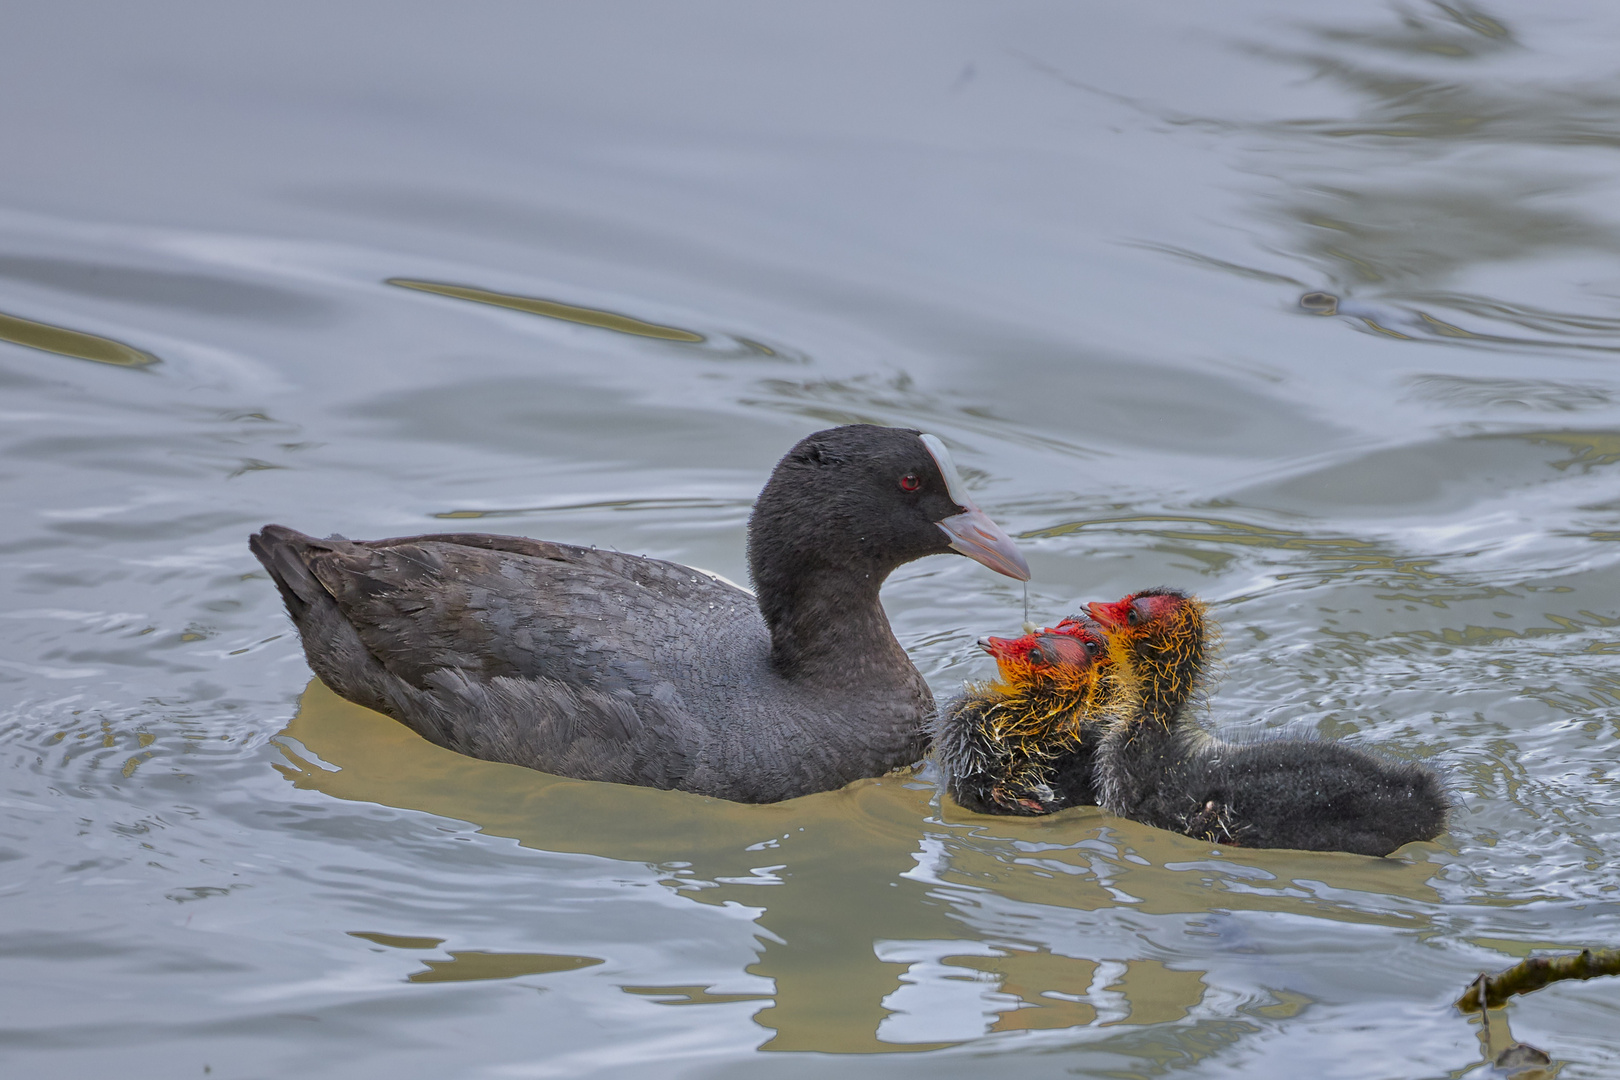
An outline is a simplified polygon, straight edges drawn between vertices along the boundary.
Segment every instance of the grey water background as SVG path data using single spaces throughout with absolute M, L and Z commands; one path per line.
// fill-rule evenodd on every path
M 1079 3 L 11 5 L 0 41 L 0 1062 L 15 1076 L 820 1076 L 837 1067 L 872 1075 L 1482 1077 L 1503 1029 L 1552 1053 L 1564 1078 L 1611 1076 L 1620 1060 L 1617 981 L 1557 985 L 1509 1006 L 1491 1048 L 1451 1003 L 1471 978 L 1539 950 L 1620 944 L 1620 368 L 1620 8 L 1590 0 L 1546 5 Z M 1231 735 L 1311 731 L 1443 767 L 1459 806 L 1449 833 L 1388 860 L 1211 848 L 1080 809 L 1040 821 L 974 818 L 939 798 L 931 770 L 767 808 L 583 783 L 455 758 L 322 692 L 244 538 L 263 521 L 361 537 L 475 527 L 650 553 L 744 579 L 744 521 L 768 468 L 804 432 L 851 420 L 917 426 L 947 439 L 983 507 L 1019 536 L 1032 565 L 1031 616 L 1048 623 L 1084 600 L 1167 582 L 1207 596 L 1224 626 L 1224 673 L 1205 722 Z M 1023 620 L 1019 588 L 960 558 L 908 565 L 884 592 L 898 634 L 942 696 L 988 670 L 970 642 Z

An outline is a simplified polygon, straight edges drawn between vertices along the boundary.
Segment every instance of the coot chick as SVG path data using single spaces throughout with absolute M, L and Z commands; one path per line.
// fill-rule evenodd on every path
M 931 693 L 893 634 L 878 597 L 888 573 L 910 560 L 955 550 L 1007 576 L 1028 580 L 1028 568 L 1013 542 L 969 500 L 943 442 L 913 430 L 852 424 L 804 438 L 777 464 L 749 519 L 748 556 L 757 597 L 701 571 L 666 561 L 522 538 L 473 534 L 428 535 L 373 541 L 319 540 L 274 524 L 252 537 L 251 548 L 272 576 L 301 635 L 310 667 L 340 696 L 398 719 L 431 741 L 467 755 L 579 778 L 682 790 L 744 802 L 768 802 L 825 790 L 913 763 L 923 755 L 923 725 L 934 709 Z
M 1068 806 L 1094 804 L 1093 759 L 1118 689 L 1101 629 L 1089 621 L 1066 620 L 1057 627 L 1011 639 L 991 637 L 978 643 L 998 662 L 998 679 L 969 687 L 941 711 L 929 731 L 951 797 L 964 808 L 987 814 L 1042 815 Z
M 1438 774 L 1421 764 L 1395 761 L 1334 742 L 1295 738 L 1270 738 L 1235 744 L 1211 737 L 1186 716 L 1188 702 L 1200 691 L 1207 670 L 1209 625 L 1203 603 L 1179 590 L 1155 589 L 1133 594 L 1113 604 L 1089 604 L 1089 612 L 1102 627 L 1129 706 L 1111 724 L 1096 753 L 1096 776 L 1100 805 L 1117 815 L 1212 842 L 1246 847 L 1336 851 L 1385 856 L 1407 842 L 1432 839 L 1445 830 L 1449 802 Z

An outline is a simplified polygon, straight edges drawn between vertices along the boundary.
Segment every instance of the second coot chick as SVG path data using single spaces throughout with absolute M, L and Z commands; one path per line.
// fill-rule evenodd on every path
M 1203 603 L 1182 592 L 1160 589 L 1134 594 L 1112 604 L 1091 604 L 1088 611 L 1102 627 L 1130 705 L 1110 726 L 1097 751 L 1096 779 L 1100 805 L 1118 815 L 1213 842 L 1249 847 L 1336 851 L 1382 856 L 1409 842 L 1433 839 L 1445 830 L 1449 802 L 1438 774 L 1423 765 L 1393 760 L 1334 742 L 1294 738 L 1270 738 L 1235 744 L 1211 737 L 1184 714 L 1206 675 L 1208 626 Z

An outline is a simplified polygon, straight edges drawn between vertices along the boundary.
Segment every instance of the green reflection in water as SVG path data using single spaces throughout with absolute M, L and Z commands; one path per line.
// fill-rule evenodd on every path
M 300 757 L 296 745 L 280 745 L 287 762 L 276 766 L 293 784 L 337 798 L 418 810 L 464 821 L 537 850 L 585 853 L 649 865 L 662 871 L 665 884 L 693 902 L 758 908 L 758 958 L 745 969 L 772 982 L 770 995 L 713 993 L 703 986 L 623 985 L 623 992 L 675 1004 L 764 1003 L 752 1019 L 772 1033 L 763 1049 L 848 1053 L 919 1052 L 952 1043 L 883 1041 L 877 1034 L 911 964 L 877 957 L 878 942 L 964 943 L 942 962 L 998 996 L 990 1031 L 1096 1024 L 1095 1007 L 1063 1001 L 1092 985 L 1100 961 L 1118 961 L 1124 969 L 1107 988 L 1129 1007 L 1109 1022 L 1174 1044 L 1174 1056 L 1196 1051 L 1182 1037 L 1187 1016 L 1205 1000 L 1208 973 L 1191 964 L 1175 969 L 1146 956 L 1069 957 L 1055 954 L 1046 943 L 996 932 L 991 954 L 970 916 L 989 891 L 1010 902 L 1080 917 L 1129 903 L 1132 911 L 1156 916 L 1250 909 L 1425 932 L 1433 925 L 1424 907 L 1437 902 L 1429 863 L 1295 852 L 1224 850 L 1083 808 L 1039 819 L 988 818 L 932 803 L 933 788 L 893 775 L 778 804 L 745 805 L 669 791 L 572 780 L 469 758 L 432 745 L 391 719 L 341 700 L 313 680 L 285 734 L 328 763 L 326 769 Z M 413 981 L 446 981 L 453 977 L 508 977 L 537 953 L 506 969 L 489 954 L 454 953 L 452 961 L 435 961 Z M 941 850 L 928 881 L 915 875 L 922 852 Z M 1234 1039 L 1255 1030 L 1237 1021 Z M 969 1029 L 956 1043 L 987 1034 Z
M 601 964 L 603 960 L 595 957 L 547 954 L 501 953 L 474 950 L 450 953 L 451 960 L 424 960 L 427 970 L 411 973 L 406 980 L 413 983 L 432 983 L 501 980 L 523 976 L 576 970 Z
M 424 960 L 427 969 L 409 974 L 407 981 L 415 983 L 431 983 L 500 980 L 523 976 L 576 970 L 605 963 L 601 958 L 561 954 L 492 952 L 481 950 L 450 951 L 450 960 Z M 434 937 L 400 935 L 365 931 L 351 931 L 349 935 L 392 948 L 406 950 L 435 950 L 445 939 Z
M 158 363 L 158 357 L 111 339 L 66 328 L 0 313 L 0 339 L 47 352 L 123 367 L 142 367 Z
M 1522 433 L 1517 437 L 1544 444 L 1551 444 L 1569 448 L 1572 452 L 1570 457 L 1564 460 L 1551 463 L 1552 467 L 1561 470 L 1576 468 L 1586 471 L 1598 466 L 1612 465 L 1620 461 L 1620 433 L 1609 431 L 1560 431 L 1550 432 Z
M 420 937 L 388 934 L 379 932 L 352 931 L 349 935 L 392 948 L 411 950 L 433 950 L 443 943 L 444 939 L 432 937 Z
M 1092 1025 L 1098 1021 L 1097 1009 L 1087 1001 L 1071 1001 L 1059 996 L 1084 997 L 1092 992 L 1092 982 L 1100 965 L 1096 962 L 1061 956 L 1044 951 L 1012 951 L 1004 956 L 961 955 L 944 957 L 942 964 L 997 976 L 1001 992 L 1017 997 L 1021 1006 L 999 1014 L 990 1031 L 1043 1030 Z M 1124 972 L 1101 989 L 1122 995 L 1128 1010 L 1126 1016 L 1108 1021 L 1108 1025 L 1147 1025 L 1182 1021 L 1205 996 L 1204 971 L 1170 969 L 1158 960 L 1129 960 Z
M 727 993 L 716 993 L 706 986 L 691 985 L 679 986 L 626 986 L 620 987 L 623 992 L 652 999 L 658 1004 L 678 1006 L 717 1004 L 748 1001 L 771 1001 L 773 996 L 766 994 Z
M 691 331 L 649 322 L 613 312 L 573 305 L 545 299 L 497 292 L 465 286 L 391 277 L 385 284 L 516 310 L 569 322 L 597 327 L 631 335 L 679 342 L 700 343 L 706 340 L 704 336 Z

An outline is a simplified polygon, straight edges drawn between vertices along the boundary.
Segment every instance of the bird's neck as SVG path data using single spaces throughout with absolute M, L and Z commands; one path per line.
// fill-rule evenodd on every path
M 1190 611 L 1169 633 L 1135 642 L 1128 648 L 1125 664 L 1135 700 L 1134 710 L 1138 723 L 1144 726 L 1167 730 L 1177 724 L 1192 697 L 1202 688 L 1205 672 L 1206 634 L 1204 621 Z
M 1196 723 L 1183 722 L 1187 706 L 1202 682 L 1204 653 L 1201 635 L 1173 651 L 1140 643 L 1130 653 L 1128 706 L 1107 732 L 1098 758 L 1097 775 L 1101 802 L 1110 812 L 1140 819 L 1145 807 L 1156 804 L 1169 794 L 1165 789 L 1181 771 L 1187 758 L 1206 737 Z
M 1161 731 L 1168 731 L 1179 721 L 1188 701 L 1188 693 L 1184 690 L 1165 692 L 1162 688 L 1151 685 L 1139 691 L 1133 712 L 1136 726 Z
M 908 656 L 896 640 L 878 596 L 889 569 L 854 560 L 841 566 L 755 566 L 754 582 L 761 611 L 771 634 L 771 665 L 785 677 L 797 680 L 834 680 L 855 685 L 874 680 L 891 681 L 895 671 L 916 675 Z

